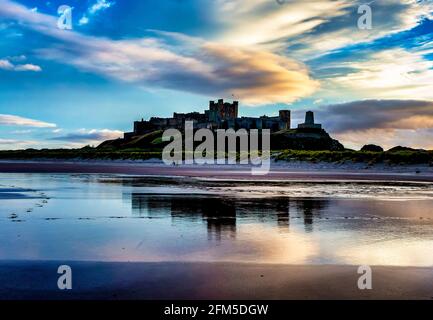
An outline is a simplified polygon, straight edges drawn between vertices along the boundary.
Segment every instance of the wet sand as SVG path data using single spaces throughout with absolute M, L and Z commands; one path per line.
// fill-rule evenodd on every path
M 312 180 L 326 180 L 391 181 L 414 181 L 433 182 L 433 175 L 429 170 L 425 172 L 416 173 L 414 168 L 410 168 L 405 170 L 359 170 L 359 168 L 348 169 L 322 170 L 310 169 L 308 165 L 295 169 L 289 167 L 279 166 L 273 166 L 270 172 L 265 175 L 252 176 L 250 167 L 234 166 L 209 166 L 205 167 L 201 166 L 185 166 L 173 167 L 162 164 L 156 164 L 125 162 L 103 162 L 79 161 L 75 162 L 53 161 L 0 161 L 0 173 L 60 173 L 83 174 L 114 174 L 160 176 L 189 177 L 206 178 L 231 179 L 272 180 L 297 180 L 301 179 Z
M 0 262 L 0 300 L 17 299 L 95 299 L 112 300 L 135 299 L 178 299 L 185 300 L 208 299 L 263 299 L 267 300 L 286 299 L 348 299 L 352 300 L 365 299 L 418 299 L 429 300 L 433 299 L 433 268 L 397 267 L 373 267 L 373 289 L 361 291 L 357 287 L 358 274 L 356 266 L 336 266 L 330 265 L 312 266 L 273 265 L 229 263 L 120 263 L 84 262 Z M 69 291 L 61 291 L 57 289 L 57 267 L 62 264 L 70 265 L 73 273 L 73 289 Z
M 356 266 L 340 265 L 285 265 L 244 263 L 173 263 L 163 262 L 157 263 L 99 262 L 15 261 L 0 261 L 0 300 L 21 299 L 101 299 L 105 300 L 140 299 L 146 300 L 161 299 L 178 299 L 185 300 L 208 299 L 226 300 L 237 299 L 371 299 L 433 299 L 433 267 L 403 267 L 381 266 L 373 267 L 373 290 L 359 290 L 357 286 L 358 276 Z M 264 176 L 252 176 L 248 168 L 170 167 L 162 165 L 139 163 L 45 162 L 0 162 L 0 172 L 9 173 L 41 173 L 110 174 L 218 178 L 220 179 L 285 180 L 309 179 L 314 180 L 425 181 L 433 182 L 433 175 L 427 174 L 384 172 L 291 170 L 281 167 L 273 168 L 271 174 Z M 57 287 L 57 267 L 63 264 L 71 266 L 73 273 L 73 291 L 60 291 Z

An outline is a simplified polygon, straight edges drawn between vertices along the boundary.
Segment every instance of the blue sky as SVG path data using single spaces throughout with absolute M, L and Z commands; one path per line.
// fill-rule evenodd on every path
M 357 148 L 366 143 L 377 143 L 387 147 L 403 145 L 433 149 L 433 1 L 401 0 L 379 0 L 371 2 L 373 26 L 370 30 L 358 29 L 358 7 L 365 2 L 349 0 L 288 0 L 281 4 L 274 0 L 102 0 L 22 1 L 0 0 L 0 149 L 59 147 L 77 147 L 89 144 L 96 145 L 103 140 L 120 136 L 123 131 L 130 131 L 133 120 L 153 116 L 170 116 L 173 111 L 202 111 L 208 106 L 208 101 L 220 98 L 240 100 L 241 115 L 275 114 L 282 108 L 291 109 L 294 115 L 293 126 L 300 120 L 305 109 L 317 111 L 316 119 L 347 147 Z M 57 26 L 59 5 L 72 6 L 73 30 L 60 30 Z

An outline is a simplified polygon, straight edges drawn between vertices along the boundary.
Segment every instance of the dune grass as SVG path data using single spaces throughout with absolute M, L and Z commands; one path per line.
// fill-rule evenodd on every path
M 295 150 L 281 150 L 283 151 L 274 152 L 275 161 L 297 161 L 320 162 L 345 163 L 364 163 L 371 165 L 380 163 L 396 165 L 425 164 L 433 165 L 433 151 L 421 151 L 416 150 L 412 151 L 380 152 L 356 151 L 352 150 L 336 151 L 317 151 Z
M 412 150 L 414 151 L 372 152 L 348 150 L 340 151 L 319 151 L 297 150 L 273 150 L 272 157 L 277 161 L 304 161 L 316 163 L 318 162 L 341 163 L 364 163 L 368 165 L 372 165 L 381 163 L 393 165 L 428 164 L 433 166 L 433 151 Z M 113 149 L 102 149 L 87 147 L 80 149 L 46 149 L 38 150 L 34 149 L 5 151 L 0 151 L 0 159 L 5 160 L 36 160 L 40 159 L 85 160 L 136 160 L 161 159 L 162 155 L 162 150 L 158 148 L 147 149 L 143 150 L 138 148 L 117 150 Z

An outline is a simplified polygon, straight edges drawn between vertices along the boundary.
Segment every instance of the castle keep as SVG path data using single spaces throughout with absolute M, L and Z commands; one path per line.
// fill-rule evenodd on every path
M 134 132 L 129 132 L 124 134 L 125 139 L 144 134 L 157 130 L 165 130 L 171 128 L 182 130 L 186 121 L 190 121 L 194 122 L 194 128 L 198 129 L 205 128 L 214 130 L 217 129 L 269 129 L 274 132 L 291 128 L 291 112 L 288 110 L 280 110 L 278 116 L 273 117 L 269 117 L 265 115 L 260 117 L 238 117 L 239 104 L 237 100 L 232 103 L 224 102 L 223 98 L 216 101 L 210 101 L 208 110 L 203 113 L 196 112 L 188 113 L 173 113 L 173 118 L 163 118 L 153 117 L 148 121 L 143 120 L 134 122 Z M 312 112 L 308 112 L 305 124 L 298 126 L 301 128 L 321 128 L 319 124 L 314 124 L 314 116 Z

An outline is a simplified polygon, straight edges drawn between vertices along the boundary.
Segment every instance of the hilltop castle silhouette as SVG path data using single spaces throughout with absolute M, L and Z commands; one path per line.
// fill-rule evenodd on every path
M 209 109 L 204 111 L 204 113 L 195 112 L 187 113 L 173 113 L 173 118 L 165 118 L 153 117 L 148 121 L 143 120 L 134 122 L 134 131 L 125 133 L 123 138 L 128 139 L 134 136 L 142 135 L 157 130 L 165 130 L 171 128 L 183 130 L 186 121 L 190 121 L 194 122 L 194 128 L 199 129 L 201 128 L 214 129 L 269 129 L 273 132 L 290 129 L 291 127 L 291 110 L 279 110 L 279 116 L 270 117 L 265 115 L 260 117 L 238 117 L 239 102 L 234 100 L 231 104 L 220 99 L 216 102 L 211 100 L 209 104 Z M 314 115 L 312 111 L 307 111 L 305 119 L 305 123 L 298 125 L 298 129 L 322 130 L 322 125 L 314 123 Z

